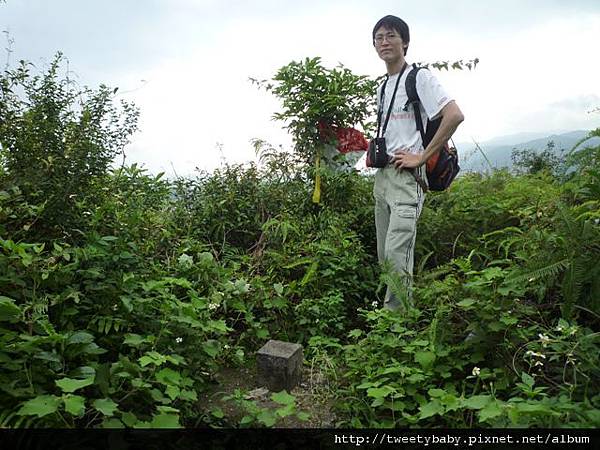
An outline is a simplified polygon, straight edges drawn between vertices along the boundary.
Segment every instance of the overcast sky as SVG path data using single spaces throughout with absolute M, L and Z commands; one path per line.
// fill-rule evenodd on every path
M 357 74 L 376 76 L 386 72 L 371 43 L 371 30 L 377 20 L 388 13 L 401 17 L 410 25 L 411 39 L 408 62 L 481 59 L 475 71 L 435 72 L 467 117 L 454 137 L 457 142 L 483 141 L 500 136 L 523 132 L 557 132 L 600 127 L 600 113 L 592 111 L 600 106 L 600 58 L 596 57 L 600 34 L 600 1 L 528 0 L 479 1 L 465 0 L 416 2 L 333 0 L 312 1 L 238 0 L 8 0 L 0 5 L 0 27 L 13 41 L 10 62 L 26 59 L 43 68 L 58 50 L 64 53 L 80 83 L 92 87 L 102 83 L 118 88 L 122 98 L 135 102 L 141 109 L 140 129 L 127 149 L 127 162 L 142 162 L 149 171 L 189 175 L 197 167 L 209 170 L 220 164 L 222 156 L 231 163 L 256 159 L 249 140 L 260 137 L 275 145 L 291 146 L 291 139 L 271 117 L 281 107 L 276 97 L 251 85 L 247 78 L 271 78 L 279 68 L 294 60 L 320 56 L 329 68 L 341 63 Z M 8 54 L 4 50 L 0 61 L 5 62 Z

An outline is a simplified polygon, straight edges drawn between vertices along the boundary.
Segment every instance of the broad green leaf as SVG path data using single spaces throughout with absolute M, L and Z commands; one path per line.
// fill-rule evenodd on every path
M 246 425 L 252 423 L 254 420 L 251 416 L 247 415 L 243 417 L 242 418 L 240 421 L 240 425 Z
M 67 344 L 88 344 L 93 342 L 95 337 L 91 334 L 87 332 L 82 331 L 78 331 L 69 336 L 66 341 Z
M 217 340 L 208 340 L 201 345 L 203 349 L 209 356 L 213 358 L 217 356 L 220 350 L 220 346 Z
M 68 394 L 68 395 L 63 396 L 64 405 L 65 407 L 65 411 L 74 416 L 78 416 L 82 415 L 85 411 L 85 398 L 81 396 Z
M 139 358 L 139 362 L 142 367 L 144 367 L 150 364 L 152 364 L 156 362 L 155 359 L 152 358 L 148 356 L 141 356 L 143 357 Z
M 467 308 L 471 306 L 475 303 L 475 300 L 473 299 L 465 299 L 457 303 L 457 306 L 459 306 L 463 308 Z
M 428 392 L 428 394 L 432 397 L 441 397 L 447 394 L 445 390 L 439 389 L 430 389 Z
M 177 414 L 181 411 L 178 409 L 170 406 L 164 405 L 159 405 L 161 406 L 157 406 L 157 408 L 158 412 L 163 413 L 175 413 Z
M 56 385 L 61 388 L 62 392 L 71 393 L 77 390 L 90 385 L 94 383 L 94 379 L 95 378 L 92 377 L 81 380 L 78 379 L 64 378 L 55 381 Z
M 38 351 L 34 356 L 35 359 L 41 359 L 39 360 L 54 362 L 61 363 L 62 361 L 59 355 L 53 351 L 54 352 Z
M 280 283 L 275 283 L 273 286 L 274 289 L 278 295 L 282 295 L 284 288 L 282 284 Z
M 174 400 L 179 396 L 180 392 L 180 391 L 179 387 L 171 385 L 167 385 L 165 392 L 170 399 Z
M 61 397 L 59 397 L 52 395 L 40 395 L 24 403 L 17 414 L 22 415 L 35 415 L 38 417 L 42 417 L 52 413 L 56 412 L 62 401 Z
M 295 410 L 295 408 L 294 404 L 289 404 L 277 409 L 275 412 L 278 417 L 285 417 L 289 416 L 293 414 Z
M 383 387 L 374 388 L 370 388 L 367 390 L 367 394 L 369 397 L 378 398 L 384 398 L 391 393 L 394 392 L 394 389 L 388 386 L 381 386 Z
M 179 393 L 179 398 L 183 400 L 193 401 L 197 401 L 198 399 L 197 394 L 195 390 L 182 390 L 180 394 Z
M 119 297 L 123 305 L 128 312 L 132 312 L 133 311 L 133 307 L 131 298 L 128 296 L 123 295 Z
M 137 418 L 133 413 L 129 412 L 122 412 L 121 415 L 121 421 L 128 427 L 132 428 L 137 424 L 138 420 Z
M 295 401 L 295 396 L 291 395 L 284 390 L 283 391 L 276 393 L 271 394 L 271 399 L 277 403 L 281 404 L 282 405 L 293 405 Z
M 525 372 L 522 372 L 522 376 L 521 376 L 523 383 L 524 383 L 531 388 L 532 387 L 534 386 L 535 382 L 534 378 Z
M 288 303 L 287 299 L 286 299 L 282 297 L 279 297 L 271 300 L 271 305 L 275 308 L 276 308 L 280 309 L 285 307 Z
M 162 414 L 155 415 L 149 425 L 153 428 L 180 428 L 181 426 L 179 422 L 179 415 L 164 413 L 160 413 Z
M 380 373 L 383 375 L 397 373 L 405 373 L 407 370 L 407 368 L 402 366 L 391 366 L 393 367 L 389 367 L 382 372 Z
M 218 407 L 214 408 L 216 409 L 211 410 L 211 414 L 215 417 L 220 419 L 224 418 L 224 413 L 222 409 Z
M 406 378 L 406 380 L 410 383 L 418 383 L 425 380 L 427 378 L 421 373 L 415 373 Z
M 118 410 L 118 405 L 111 399 L 106 398 L 104 399 L 97 399 L 93 401 L 92 406 L 97 410 L 106 416 L 113 416 L 114 412 Z
M 270 411 L 266 410 L 267 411 L 261 411 L 257 416 L 257 420 L 262 423 L 267 427 L 271 427 L 275 424 L 277 420 L 276 416 L 272 413 Z
M 454 411 L 460 408 L 461 404 L 456 396 L 452 394 L 447 394 L 440 399 L 445 408 L 446 412 L 450 411 Z
M 124 427 L 123 423 L 118 419 L 116 418 L 105 418 L 102 423 L 102 428 L 113 429 L 123 429 Z
M 18 320 L 21 316 L 21 311 L 19 307 L 14 304 L 15 300 L 4 296 L 0 296 L 0 321 L 4 321 L 13 322 Z
M 207 331 L 217 331 L 225 333 L 226 332 L 231 330 L 227 327 L 225 320 L 212 320 L 208 322 L 208 327 Z
M 554 411 L 549 407 L 540 403 L 521 403 L 516 407 L 519 412 L 530 413 L 546 413 L 554 415 L 560 415 L 560 413 Z
M 142 367 L 144 367 L 150 364 L 155 364 L 153 365 L 159 366 L 166 362 L 168 358 L 168 356 L 163 355 L 155 351 L 150 351 L 140 358 L 139 357 L 139 362 Z
M 503 413 L 503 409 L 502 409 L 497 401 L 493 401 L 488 403 L 484 408 L 480 410 L 479 415 L 479 422 L 485 422 L 490 419 L 492 419 L 499 416 Z
M 179 385 L 181 381 L 181 377 L 180 373 L 170 368 L 164 368 L 155 374 L 156 380 L 163 384 L 169 385 L 167 384 Z
M 269 337 L 269 331 L 265 328 L 261 328 L 257 330 L 256 329 L 256 334 L 257 338 L 261 339 L 265 339 Z
M 123 342 L 124 344 L 131 345 L 136 347 L 140 345 L 149 341 L 147 337 L 144 337 L 137 334 L 131 333 L 125 334 L 125 338 Z
M 358 389 L 365 389 L 373 387 L 377 387 L 380 383 L 378 382 L 366 381 L 362 383 L 359 385 L 355 387 Z
M 435 354 L 433 352 L 427 351 L 420 351 L 415 353 L 414 357 L 416 362 L 420 364 L 423 368 L 427 368 L 431 367 L 436 358 Z
M 93 343 L 85 344 L 81 350 L 82 353 L 97 355 L 103 354 L 107 352 L 107 350 L 100 348 L 96 343 L 92 342 Z
M 518 323 L 518 319 L 514 317 L 508 316 L 505 315 L 500 318 L 500 321 L 504 324 L 510 326 Z
M 466 408 L 470 409 L 474 409 L 478 410 L 483 408 L 492 401 L 492 397 L 489 395 L 478 395 L 465 399 L 463 404 Z
M 444 408 L 441 403 L 437 398 L 424 405 L 420 407 L 420 419 L 424 419 L 432 416 L 438 414 L 443 414 Z

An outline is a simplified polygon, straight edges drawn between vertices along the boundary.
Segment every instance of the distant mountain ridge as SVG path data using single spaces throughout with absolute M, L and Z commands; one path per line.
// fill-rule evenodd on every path
M 543 133 L 521 133 L 509 136 L 500 137 L 484 142 L 478 143 L 493 168 L 512 168 L 511 155 L 514 149 L 521 150 L 528 149 L 538 153 L 548 148 L 548 143 L 553 141 L 555 154 L 559 157 L 573 148 L 575 144 L 588 135 L 589 131 L 585 130 L 577 130 L 558 134 L 547 135 Z M 489 165 L 474 143 L 457 143 L 459 154 L 461 171 L 468 172 L 481 172 L 489 170 Z M 587 142 L 591 145 L 600 145 L 600 138 L 594 138 Z

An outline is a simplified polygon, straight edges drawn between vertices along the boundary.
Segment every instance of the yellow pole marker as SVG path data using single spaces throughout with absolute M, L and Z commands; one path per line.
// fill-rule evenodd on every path
M 312 198 L 312 202 L 317 204 L 320 203 L 321 192 L 321 188 L 320 165 L 320 152 L 317 153 L 317 154 L 315 166 L 316 169 L 315 186 Z

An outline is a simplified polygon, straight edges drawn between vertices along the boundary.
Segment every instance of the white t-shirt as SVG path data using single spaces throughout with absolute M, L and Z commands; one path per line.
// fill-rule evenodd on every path
M 409 63 L 402 75 L 398 88 L 385 135 L 388 154 L 393 155 L 396 150 L 404 146 L 412 153 L 419 153 L 423 151 L 422 139 L 415 122 L 413 107 L 409 106 L 407 111 L 402 110 L 408 99 L 406 91 L 406 77 L 413 68 Z M 435 76 L 428 70 L 419 70 L 416 77 L 416 87 L 422 105 L 420 109 L 424 128 L 427 123 L 427 118 L 435 119 L 443 107 L 453 100 L 441 85 Z M 397 74 L 390 76 L 386 85 L 381 123 L 381 131 L 385 122 L 390 102 L 398 76 Z M 380 107 L 382 85 L 377 89 L 377 103 L 379 109 Z

